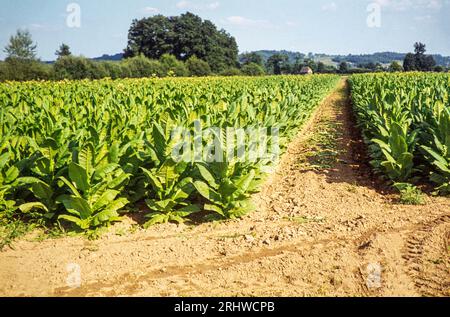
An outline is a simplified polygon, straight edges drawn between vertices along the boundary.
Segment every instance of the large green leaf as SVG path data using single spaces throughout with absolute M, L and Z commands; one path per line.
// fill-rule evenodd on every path
M 110 163 L 112 164 L 107 164 L 101 167 L 95 169 L 94 178 L 100 180 L 101 180 L 105 178 L 111 173 L 113 173 L 118 167 L 119 169 L 119 165 L 114 163 Z
M 423 149 L 427 152 L 436 160 L 434 163 L 437 166 L 443 170 L 443 171 L 450 172 L 447 167 L 449 164 L 445 158 L 437 153 L 432 149 L 430 147 L 422 146 Z
M 58 178 L 71 190 L 72 194 L 76 196 L 77 197 L 82 197 L 82 196 L 79 192 L 73 185 L 70 181 L 65 178 L 65 177 L 62 176 Z
M 43 204 L 39 202 L 31 202 L 33 203 L 28 203 L 20 205 L 19 208 L 23 213 L 27 213 L 35 209 L 42 210 L 48 212 L 48 211 L 47 207 Z
M 97 200 L 92 206 L 92 210 L 95 214 L 95 212 L 112 203 L 119 194 L 119 191 L 113 190 L 106 190 Z
M 59 219 L 63 219 L 67 221 L 71 222 L 75 224 L 82 229 L 89 229 L 89 223 L 88 221 L 84 221 L 74 216 L 68 215 L 61 215 L 57 218 Z
M 16 166 L 12 166 L 6 171 L 5 175 L 5 179 L 4 180 L 6 184 L 11 183 L 16 180 L 19 175 L 20 171 L 19 170 Z
M 0 171 L 1 171 L 9 160 L 9 156 L 10 156 L 9 152 L 7 152 L 0 155 Z
M 169 220 L 171 215 L 158 213 L 154 213 L 152 214 L 146 215 L 146 218 L 150 218 L 151 219 L 144 224 L 144 228 L 148 228 L 151 226 L 158 224 L 167 223 Z
M 209 201 L 215 204 L 219 205 L 223 205 L 222 198 L 215 190 L 211 188 L 205 183 L 200 181 L 193 182 L 196 189 L 199 193 L 201 195 Z
M 205 204 L 204 209 L 207 211 L 211 211 L 216 213 L 224 217 L 226 217 L 224 210 L 220 207 L 215 205 L 209 204 Z
M 164 187 L 163 186 L 157 177 L 150 171 L 142 167 L 143 168 L 141 168 L 144 174 L 147 178 L 147 179 L 156 191 L 164 191 Z
M 89 143 L 85 145 L 85 147 L 79 152 L 78 157 L 78 162 L 79 166 L 83 168 L 87 176 L 89 177 L 93 174 L 94 170 L 95 162 L 95 151 L 94 146 L 90 143 Z M 69 169 L 70 171 L 70 167 L 69 165 Z
M 120 155 L 120 146 L 119 142 L 115 142 L 111 145 L 108 155 L 110 164 L 111 163 L 119 163 Z
M 112 181 L 108 183 L 108 188 L 114 189 L 121 190 L 124 185 L 124 184 L 130 177 L 130 175 L 126 173 L 124 173 L 121 169 L 118 174 L 117 173 Z
M 62 203 L 63 203 L 67 211 L 72 214 L 77 216 L 82 219 L 87 219 L 92 215 L 92 211 L 87 201 L 82 198 L 73 196 L 63 195 L 57 198 L 57 200 Z
M 109 205 L 105 207 L 105 210 L 112 211 L 118 211 L 125 207 L 129 202 L 128 199 L 124 198 L 118 198 L 120 199 L 116 199 L 109 204 Z
M 200 173 L 203 178 L 208 184 L 208 185 L 217 190 L 218 190 L 219 186 L 216 182 L 215 178 L 214 177 L 210 171 L 207 168 L 200 164 L 197 164 L 197 167 Z
M 109 223 L 117 221 L 120 221 L 121 219 L 118 214 L 115 210 L 109 210 L 109 209 L 99 213 L 94 216 L 91 222 L 92 226 L 96 227 L 101 225 L 104 223 Z
M 85 192 L 89 191 L 90 187 L 90 184 L 88 174 L 85 168 L 73 162 L 72 161 L 69 165 L 69 176 L 71 181 L 76 185 L 77 189 L 81 190 L 81 191 Z
M 51 186 L 43 182 L 40 181 L 33 184 L 32 183 L 31 190 L 37 199 L 46 201 L 50 201 L 55 198 L 53 196 L 54 192 Z

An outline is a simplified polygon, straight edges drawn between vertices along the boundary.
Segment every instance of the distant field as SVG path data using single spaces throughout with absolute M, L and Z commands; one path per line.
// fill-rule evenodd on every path
M 332 57 L 319 57 L 314 59 L 317 63 L 321 62 L 328 66 L 332 66 L 337 67 L 338 65 L 338 63 L 334 62 L 332 59 Z

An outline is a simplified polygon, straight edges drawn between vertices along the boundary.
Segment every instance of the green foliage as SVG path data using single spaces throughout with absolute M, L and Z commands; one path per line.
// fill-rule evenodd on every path
M 55 53 L 56 56 L 61 57 L 68 56 L 72 55 L 70 51 L 70 47 L 66 44 L 62 43 L 60 47 Z
M 128 204 L 127 198 L 118 198 L 130 176 L 119 166 L 117 157 L 119 149 L 115 146 L 112 146 L 109 151 L 105 145 L 95 148 L 92 143 L 88 143 L 80 152 L 75 151 L 74 154 L 77 158 L 76 162 L 69 163 L 68 168 L 68 179 L 63 176 L 59 178 L 67 187 L 69 193 L 58 197 L 57 202 L 62 203 L 67 213 L 59 216 L 59 218 L 73 223 L 83 230 L 98 227 L 116 221 L 120 220 L 118 211 Z
M 207 76 L 211 74 L 211 69 L 208 63 L 200 59 L 195 56 L 193 56 L 187 60 L 186 65 L 191 75 L 197 77 Z
M 0 218 L 11 218 L 11 217 L 15 210 L 17 210 L 16 201 L 11 199 L 14 189 L 18 186 L 17 179 L 20 173 L 19 169 L 17 165 L 10 165 L 11 161 L 10 158 L 11 154 L 7 152 L 0 155 L 0 212 L 1 210 Z
M 102 79 L 108 77 L 110 77 L 110 75 L 105 67 L 105 64 L 101 62 L 96 62 L 89 60 L 89 64 L 90 72 L 89 78 L 94 79 Z
M 125 71 L 124 72 L 124 67 L 118 62 L 110 61 L 101 62 L 101 63 L 108 77 L 115 79 L 126 77 L 128 76 L 129 70 Z
M 159 59 L 165 54 L 170 54 L 174 56 L 179 60 L 185 61 L 194 56 L 208 62 L 213 71 L 218 73 L 229 67 L 236 67 L 238 52 L 237 44 L 235 39 L 223 30 L 218 30 L 214 24 L 207 20 L 202 20 L 200 17 L 188 12 L 179 16 L 167 17 L 160 15 L 133 21 L 128 34 L 128 45 L 125 51 L 125 58 L 132 57 L 142 54 L 151 59 Z
M 400 201 L 402 204 L 409 205 L 423 205 L 425 201 L 424 195 L 421 190 L 416 187 L 416 186 L 406 183 L 397 183 L 393 186 L 400 192 Z
M 64 79 L 70 79 L 74 80 L 79 79 L 91 79 L 96 78 L 103 74 L 97 74 L 98 69 L 93 62 L 84 57 L 68 56 L 63 56 L 58 58 L 53 67 L 54 73 L 55 78 L 59 80 Z
M 162 66 L 165 76 L 169 76 L 172 74 L 177 77 L 188 77 L 189 75 L 189 71 L 183 62 L 177 60 L 175 56 L 168 54 L 164 54 L 159 60 Z
M 255 64 L 261 67 L 264 67 L 264 62 L 263 57 L 259 54 L 255 52 L 251 52 L 249 53 L 245 53 L 241 55 L 240 56 L 240 61 L 242 64 L 243 65 Z
M 17 81 L 40 80 L 45 80 L 51 77 L 51 65 L 46 65 L 38 61 L 34 60 L 18 58 L 11 58 L 6 58 L 5 62 L 0 63 L 0 81 L 12 80 Z
M 401 72 L 403 71 L 403 67 L 397 62 L 395 61 L 391 63 L 389 67 L 389 71 L 392 72 Z
M 98 229 L 120 220 L 121 213 L 139 209 L 144 200 L 149 209 L 147 226 L 168 221 L 182 222 L 203 208 L 208 214 L 228 218 L 239 217 L 252 209 L 249 198 L 273 162 L 267 158 L 239 161 L 213 162 L 205 157 L 180 161 L 173 154 L 181 139 L 171 134 L 174 127 L 183 127 L 192 135 L 195 130 L 195 124 L 200 121 L 204 129 L 218 127 L 221 131 L 227 128 L 267 127 L 279 129 L 280 147 L 284 149 L 315 108 L 338 80 L 338 76 L 325 75 L 306 78 L 295 76 L 247 78 L 208 78 L 208 80 L 192 78 L 142 79 L 46 82 L 9 82 L 0 84 L 0 206 L 0 218 L 8 222 L 18 219 L 35 219 L 45 223 L 67 223 L 82 231 L 97 235 Z M 245 152 L 250 152 L 251 146 L 246 143 Z
M 226 219 L 233 219 L 241 217 L 255 209 L 250 199 L 250 194 L 255 192 L 255 188 L 256 174 L 255 170 L 237 162 L 224 162 L 222 163 L 214 163 L 209 165 L 209 169 L 199 163 L 197 166 L 203 181 L 196 181 L 194 185 L 200 195 L 204 197 L 209 202 L 204 205 L 204 210 L 216 213 Z
M 37 45 L 34 44 L 30 33 L 28 30 L 23 30 L 19 29 L 14 36 L 10 37 L 8 45 L 6 46 L 4 50 L 9 58 L 21 59 L 32 60 L 36 59 L 36 51 Z
M 342 62 L 340 63 L 338 68 L 339 72 L 343 74 L 348 73 L 349 69 L 348 63 L 346 62 Z
M 131 78 L 155 77 L 161 77 L 167 75 L 163 67 L 159 61 L 155 60 L 151 60 L 142 55 L 124 60 L 122 63 L 129 69 Z
M 438 193 L 446 194 L 446 195 L 450 194 L 450 109 L 444 107 L 443 103 L 435 103 L 433 126 L 430 127 L 431 133 L 427 136 L 432 139 L 431 146 L 427 146 L 423 145 L 422 148 L 425 152 L 425 156 L 428 162 L 431 162 L 433 168 L 430 177 L 431 181 L 438 185 L 437 190 Z
M 265 71 L 262 66 L 259 65 L 255 63 L 250 63 L 245 65 L 244 65 L 241 70 L 244 75 L 251 76 L 261 76 L 265 75 Z
M 13 243 L 14 240 L 19 238 L 23 236 L 32 230 L 36 228 L 36 224 L 27 224 L 19 220 L 15 220 L 8 222 L 3 222 L 0 217 L 0 253 L 4 247 L 9 246 Z
M 142 168 L 146 180 L 144 184 L 149 190 L 147 194 L 146 204 L 151 211 L 146 217 L 151 219 L 144 225 L 147 227 L 159 223 L 163 223 L 173 221 L 180 223 L 184 222 L 184 219 L 192 214 L 200 211 L 199 205 L 191 204 L 188 200 L 190 196 L 194 191 L 193 180 L 189 175 L 189 164 L 183 161 L 179 162 L 175 161 L 171 156 L 172 151 L 177 143 L 178 139 L 171 139 L 168 129 L 163 129 L 159 124 L 155 124 L 152 133 L 153 144 L 148 144 L 148 149 L 154 159 L 155 167 L 150 170 Z
M 450 110 L 448 106 L 449 91 L 448 86 L 449 74 L 433 74 L 411 73 L 406 74 L 353 75 L 350 80 L 352 88 L 353 103 L 364 138 L 369 147 L 369 153 L 373 159 L 372 163 L 376 170 L 394 182 L 411 182 L 430 175 L 430 180 L 437 185 L 437 192 L 443 194 L 450 194 Z
M 374 166 L 382 171 L 393 181 L 405 181 L 411 178 L 413 170 L 413 162 L 415 147 L 417 140 L 417 132 L 409 133 L 409 128 L 407 123 L 402 125 L 396 122 L 391 122 L 387 130 L 380 129 L 383 134 L 379 135 L 378 139 L 371 140 L 380 147 L 381 153 L 374 153 L 372 154 L 383 159 L 379 162 L 375 160 Z M 388 133 L 384 134 L 385 130 Z
M 289 58 L 287 55 L 283 54 L 276 54 L 271 56 L 268 60 L 266 64 L 266 67 L 270 73 L 277 75 L 283 74 L 290 73 L 290 67 Z
M 404 60 L 403 67 L 405 71 L 432 71 L 436 64 L 433 56 L 429 55 L 425 55 L 426 51 L 426 46 L 422 43 L 415 43 L 414 48 L 415 46 L 415 54 L 410 53 L 406 55 Z
M 230 68 L 225 70 L 220 73 L 221 76 L 242 76 L 243 74 L 240 69 L 234 68 Z
M 184 222 L 184 219 L 192 214 L 200 211 L 200 206 L 191 203 L 187 200 L 194 191 L 193 182 L 192 178 L 183 176 L 186 172 L 188 165 L 187 163 L 177 163 L 169 158 L 163 165 L 150 171 L 143 168 L 144 174 L 146 176 L 147 186 L 151 188 L 152 198 L 146 199 L 146 203 L 151 212 L 146 217 L 151 219 L 144 225 L 147 227 L 159 223 L 171 222 L 172 221 L 180 223 Z

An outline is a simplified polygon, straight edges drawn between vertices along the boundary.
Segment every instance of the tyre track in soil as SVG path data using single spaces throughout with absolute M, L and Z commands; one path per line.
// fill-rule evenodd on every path
M 450 213 L 423 225 L 408 238 L 404 252 L 404 256 L 409 268 L 409 272 L 413 279 L 416 286 L 422 295 L 429 296 L 450 296 Z M 434 269 L 429 268 L 434 265 Z
M 194 227 L 163 225 L 122 238 L 110 234 L 93 243 L 67 238 L 41 243 L 22 241 L 17 244 L 15 249 L 0 253 L 0 294 L 10 296 L 263 296 L 393 296 L 448 295 L 448 224 L 450 201 L 445 198 L 428 198 L 426 206 L 403 206 L 395 203 L 395 197 L 374 178 L 365 162 L 364 146 L 354 125 L 349 98 L 348 87 L 344 78 L 339 86 L 321 105 L 284 155 L 277 170 L 268 180 L 261 193 L 254 196 L 258 211 L 239 221 L 232 221 L 219 224 L 202 224 Z M 80 264 L 83 274 L 81 288 L 67 288 L 65 282 L 67 275 L 63 268 L 73 258 Z M 380 264 L 380 286 L 367 287 L 368 276 L 367 265 Z M 330 143 L 337 150 L 331 161 L 323 163 L 329 159 Z
M 134 276 L 130 274 L 126 274 L 113 281 L 96 283 L 84 286 L 75 290 L 69 287 L 63 287 L 55 290 L 55 295 L 68 296 L 85 296 L 88 294 L 95 294 L 96 290 L 102 289 L 107 290 L 103 295 L 110 296 L 117 296 L 121 294 L 115 287 L 117 285 L 126 285 L 126 289 L 131 292 L 136 289 L 138 289 L 140 284 L 145 281 L 176 277 L 186 279 L 191 275 L 200 274 L 204 274 L 211 271 L 219 271 L 223 268 L 246 264 L 263 259 L 273 258 L 291 253 L 305 252 L 319 245 L 327 247 L 336 243 L 336 239 L 330 239 L 311 242 L 301 242 L 270 249 L 264 249 L 257 252 L 251 252 L 233 257 L 229 257 L 225 259 L 213 259 L 206 263 L 201 263 L 194 265 L 165 267 L 163 270 L 160 269 L 152 271 L 140 276 Z M 436 294 L 443 294 L 444 290 L 449 287 L 449 281 L 441 281 L 437 279 L 432 280 L 418 277 L 416 284 L 422 291 L 424 295 L 436 296 Z M 404 257 L 411 262 L 412 276 L 417 275 L 417 263 L 420 262 L 420 255 L 418 249 L 423 250 L 423 244 L 418 245 L 416 236 L 407 242 L 409 246 Z M 339 242 L 355 246 L 355 250 L 360 253 L 371 244 L 371 238 L 377 230 L 370 230 L 357 239 L 340 239 Z M 419 230 L 428 230 L 433 227 L 430 226 L 425 228 L 423 225 L 416 225 L 393 229 L 385 232 L 385 234 L 391 234 L 398 231 L 405 232 L 415 232 Z M 365 284 L 366 274 L 360 267 L 356 272 L 361 284 L 361 291 L 368 296 L 373 295 L 373 292 L 367 288 Z M 448 220 L 449 216 L 444 216 L 432 223 L 436 224 L 441 224 Z M 435 283 L 428 288 L 436 292 L 426 291 L 427 283 Z M 443 269 L 435 272 L 434 279 L 441 273 L 444 273 Z

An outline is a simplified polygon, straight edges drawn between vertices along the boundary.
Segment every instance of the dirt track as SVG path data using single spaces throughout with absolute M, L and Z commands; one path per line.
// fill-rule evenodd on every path
M 397 204 L 395 195 L 383 191 L 381 185 L 374 183 L 368 167 L 364 165 L 363 149 L 354 127 L 344 80 L 337 89 L 319 108 L 310 123 L 291 145 L 288 152 L 283 158 L 277 173 L 270 178 L 263 191 L 254 198 L 259 210 L 240 221 L 194 226 L 161 225 L 146 231 L 138 230 L 132 233 L 132 220 L 116 226 L 100 240 L 90 242 L 81 238 L 67 238 L 37 242 L 22 240 L 0 253 L 0 295 L 9 296 L 291 296 L 450 296 L 449 250 L 450 236 L 450 198 L 427 198 L 426 206 L 406 206 Z M 81 288 L 68 288 L 66 281 L 68 276 L 67 265 L 72 263 L 79 265 L 81 272 Z

